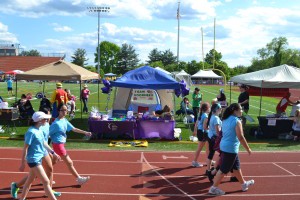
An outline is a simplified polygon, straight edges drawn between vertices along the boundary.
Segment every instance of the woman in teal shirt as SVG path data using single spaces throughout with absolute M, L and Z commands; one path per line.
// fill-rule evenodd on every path
M 200 89 L 197 87 L 196 87 L 193 94 L 192 95 L 192 100 L 193 98 L 192 104 L 194 116 L 195 123 L 196 122 L 198 118 L 198 114 L 199 112 L 202 99 L 202 94 L 200 93 Z
M 214 184 L 210 187 L 209 193 L 215 195 L 223 195 L 226 193 L 217 187 L 221 182 L 225 175 L 231 171 L 241 184 L 242 191 L 247 191 L 250 185 L 254 185 L 254 180 L 245 181 L 243 177 L 242 172 L 240 166 L 240 161 L 238 155 L 240 143 L 242 144 L 247 151 L 250 156 L 251 154 L 251 150 L 244 136 L 243 131 L 242 124 L 239 118 L 242 114 L 242 107 L 238 103 L 234 103 L 229 106 L 225 111 L 223 115 L 222 131 L 223 135 L 220 143 L 221 157 L 221 163 L 220 168 L 214 180 Z

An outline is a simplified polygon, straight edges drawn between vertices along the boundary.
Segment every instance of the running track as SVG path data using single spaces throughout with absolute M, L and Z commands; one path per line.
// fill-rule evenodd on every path
M 204 176 L 205 168 L 195 168 L 189 167 L 193 157 L 193 152 L 156 152 L 130 151 L 70 150 L 69 153 L 74 162 L 75 167 L 81 175 L 90 175 L 92 180 L 80 187 L 76 185 L 75 179 L 68 172 L 64 164 L 61 162 L 54 166 L 54 179 L 57 183 L 52 187 L 57 191 L 62 192 L 62 196 L 57 199 L 64 200 L 98 200 L 102 199 L 109 200 L 143 200 L 152 199 L 156 200 L 161 199 L 171 200 L 178 199 L 182 200 L 199 199 L 222 199 L 235 200 L 239 199 L 248 200 L 257 200 L 261 199 L 272 200 L 282 200 L 286 199 L 293 200 L 300 199 L 300 152 L 254 152 L 250 157 L 245 153 L 240 154 L 243 173 L 246 179 L 254 178 L 256 184 L 249 188 L 248 192 L 242 192 L 240 184 L 228 182 L 228 177 L 226 177 L 220 187 L 226 192 L 226 196 L 218 197 L 212 196 L 207 193 L 208 189 L 211 185 L 206 177 Z M 18 148 L 0 148 L 0 199 L 10 200 L 9 188 L 12 181 L 19 181 L 27 172 L 18 172 L 22 150 Z M 37 179 L 33 184 L 27 199 L 45 199 L 43 190 Z M 200 160 L 204 161 L 203 154 Z

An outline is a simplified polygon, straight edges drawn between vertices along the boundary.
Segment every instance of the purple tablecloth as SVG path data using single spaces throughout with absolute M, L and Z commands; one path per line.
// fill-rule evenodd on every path
M 168 139 L 172 140 L 175 139 L 174 136 L 175 121 L 163 120 L 152 121 L 150 120 L 138 120 L 137 122 L 137 126 L 138 132 L 136 135 L 136 137 L 138 137 L 142 139 L 147 138 L 155 138 Z
M 135 133 L 136 123 L 135 121 L 102 121 L 89 119 L 88 122 L 89 126 L 89 130 L 97 136 L 96 138 L 99 139 L 107 138 L 108 139 L 126 139 L 133 138 L 133 134 Z
M 133 138 L 134 133 L 135 139 L 156 138 L 167 139 L 172 140 L 174 139 L 174 135 L 175 121 L 161 120 L 152 121 L 150 120 L 125 121 L 100 121 L 89 119 L 88 122 L 89 126 L 89 130 L 93 133 L 97 135 L 97 139 L 107 138 L 114 139 L 124 139 Z

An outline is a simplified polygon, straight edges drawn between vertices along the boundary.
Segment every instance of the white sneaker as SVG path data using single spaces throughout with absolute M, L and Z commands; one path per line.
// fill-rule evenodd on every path
M 218 196 L 225 195 L 225 192 L 220 189 L 217 187 L 211 186 L 211 188 L 209 190 L 209 194 L 215 195 Z
M 247 191 L 250 185 L 254 185 L 254 180 L 250 180 L 248 181 L 244 181 L 246 182 L 242 184 L 242 191 Z
M 90 178 L 90 176 L 86 176 L 88 177 L 80 177 L 76 179 L 77 183 L 80 185 L 81 185 L 87 182 Z
M 196 161 L 192 161 L 192 166 L 194 167 L 196 167 L 199 168 L 204 166 L 200 163 Z

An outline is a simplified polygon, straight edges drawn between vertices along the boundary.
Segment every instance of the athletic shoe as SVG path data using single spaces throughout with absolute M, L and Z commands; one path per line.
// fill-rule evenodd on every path
M 19 189 L 14 181 L 13 183 L 12 181 L 11 185 L 11 189 L 10 193 L 11 191 L 11 196 L 15 199 L 17 199 Z
M 76 179 L 77 183 L 80 185 L 81 185 L 87 182 L 90 178 L 90 176 L 86 176 L 88 177 L 80 177 Z
M 212 166 L 214 166 L 216 162 L 217 161 L 212 160 L 211 165 Z
M 205 175 L 208 176 L 208 175 L 211 171 L 210 170 L 206 170 Z
M 204 166 L 200 163 L 196 161 L 192 161 L 192 166 L 198 168 L 202 167 Z
M 211 186 L 211 188 L 209 190 L 209 194 L 215 195 L 218 196 L 225 195 L 225 192 L 220 189 L 217 187 Z
M 52 181 L 52 185 L 56 184 L 56 182 L 54 181 Z
M 231 176 L 230 178 L 230 182 L 239 182 L 237 178 L 235 176 Z
M 52 190 L 52 194 L 53 192 L 54 196 L 59 197 L 61 196 L 61 193 L 59 192 L 55 192 L 57 191 Z
M 210 172 L 212 171 L 208 171 L 208 175 L 207 175 L 210 182 L 213 182 L 213 180 L 216 174 L 214 175 Z
M 250 180 L 248 181 L 244 181 L 246 182 L 242 184 L 242 191 L 247 191 L 250 185 L 254 185 L 254 180 Z

